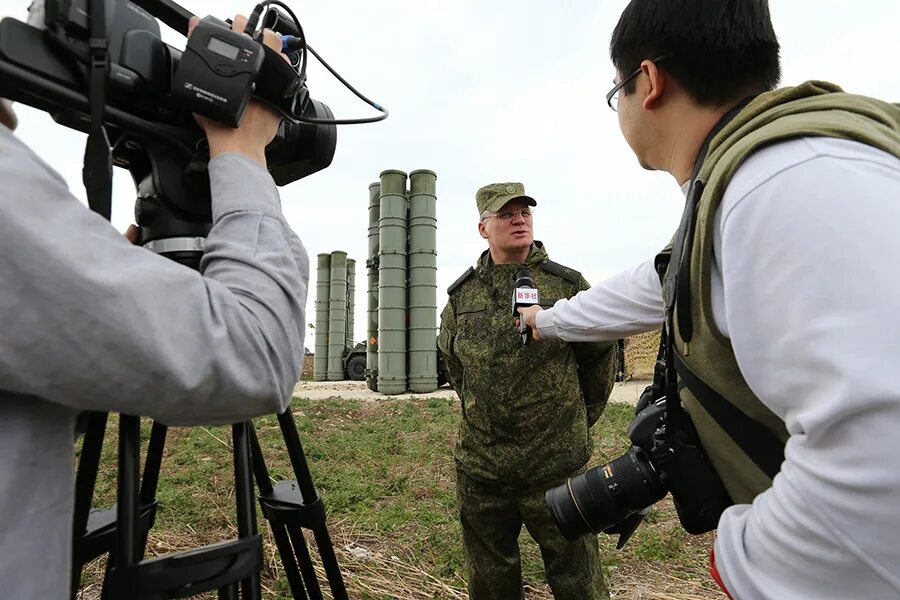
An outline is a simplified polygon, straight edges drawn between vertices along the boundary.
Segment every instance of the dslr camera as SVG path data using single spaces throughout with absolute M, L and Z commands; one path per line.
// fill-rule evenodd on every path
M 546 492 L 545 498 L 556 524 L 567 539 L 574 540 L 583 535 L 601 533 L 619 534 L 618 548 L 622 547 L 641 521 L 648 508 L 671 492 L 682 525 L 689 533 L 698 534 L 714 529 L 723 510 L 733 503 L 703 450 L 695 429 L 677 399 L 670 401 L 664 396 L 653 398 L 653 393 L 660 388 L 650 385 L 642 396 L 637 415 L 628 427 L 628 435 L 633 445 L 625 453 L 606 464 L 591 469 Z

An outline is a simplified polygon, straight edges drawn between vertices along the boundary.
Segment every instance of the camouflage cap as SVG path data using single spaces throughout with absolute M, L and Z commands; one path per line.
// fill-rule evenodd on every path
M 497 183 L 489 184 L 479 189 L 476 193 L 476 203 L 480 215 L 486 211 L 495 212 L 497 211 L 510 201 L 520 199 L 532 206 L 536 206 L 536 201 L 529 196 L 525 195 L 525 189 L 523 183 L 511 182 L 506 183 Z

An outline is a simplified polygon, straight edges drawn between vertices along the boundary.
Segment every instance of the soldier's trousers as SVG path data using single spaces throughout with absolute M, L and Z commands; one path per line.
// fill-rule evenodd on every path
M 603 576 L 596 536 L 585 536 L 574 542 L 567 541 L 558 530 L 544 501 L 544 488 L 521 490 L 501 487 L 474 480 L 457 468 L 457 490 L 464 547 L 468 571 L 468 587 L 470 600 L 520 600 L 523 596 L 518 538 L 523 524 L 533 539 L 538 543 L 544 563 L 546 577 L 556 600 L 593 600 L 608 599 L 609 595 Z

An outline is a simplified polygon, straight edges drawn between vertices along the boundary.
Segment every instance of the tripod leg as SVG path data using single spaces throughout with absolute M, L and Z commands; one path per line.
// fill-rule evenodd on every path
M 319 500 L 318 493 L 313 484 L 300 439 L 290 408 L 277 416 L 287 448 L 300 492 L 306 504 L 311 504 Z M 323 566 L 325 570 L 327 579 L 335 600 L 348 600 L 347 594 L 324 518 L 319 523 L 312 527 Z
M 253 485 L 250 467 L 250 450 L 249 431 L 252 425 L 248 421 L 232 425 L 232 436 L 234 456 L 238 535 L 240 539 L 252 536 L 257 533 L 256 525 L 255 504 L 253 500 Z M 260 581 L 260 574 L 258 573 L 241 581 L 242 596 L 243 600 L 260 600 L 261 596 Z
M 284 524 L 270 522 L 270 526 L 294 600 L 309 600 L 300 577 L 298 566 L 291 543 L 288 537 L 288 529 Z M 249 430 L 251 446 L 251 457 L 256 481 L 261 496 L 269 496 L 274 491 L 254 427 Z M 304 568 L 304 579 L 309 583 L 309 573 Z M 312 573 L 312 580 L 317 585 L 314 571 L 309 564 Z
M 136 532 L 139 509 L 138 505 L 140 440 L 140 417 L 121 414 L 119 426 L 119 451 L 117 520 L 118 536 L 113 550 L 119 563 L 127 568 L 139 563 Z
M 151 434 L 144 466 L 143 475 L 141 479 L 139 497 L 138 537 L 137 560 L 142 560 L 145 554 L 150 525 L 154 517 L 152 513 L 148 515 L 146 524 L 144 518 L 145 510 L 155 511 L 156 494 L 167 432 L 166 426 L 154 421 L 151 430 Z M 109 600 L 109 589 L 108 584 L 110 572 L 116 565 L 116 555 L 111 551 L 108 555 L 103 584 L 103 591 L 100 600 Z
M 296 553 L 296 558 L 300 565 L 310 593 L 310 598 L 314 600 L 320 600 L 323 598 L 320 586 L 313 565 L 305 538 L 300 527 L 290 528 L 286 527 L 287 532 L 290 537 L 293 548 Z
M 92 412 L 88 417 L 88 424 L 85 434 L 78 466 L 75 489 L 73 528 L 73 547 L 71 582 L 71 599 L 75 599 L 80 583 L 82 570 L 84 565 L 79 551 L 79 540 L 85 535 L 98 471 L 100 458 L 108 417 L 108 413 Z
M 119 433 L 118 454 L 119 458 L 117 490 L 118 500 L 116 510 L 116 537 L 110 550 L 102 594 L 103 599 L 119 597 L 119 590 L 111 589 L 117 582 L 110 585 L 110 566 L 123 569 L 133 568 L 139 561 L 138 535 L 139 501 L 140 417 L 121 414 L 119 421 Z
M 152 505 L 156 502 L 156 494 L 167 432 L 167 426 L 154 421 L 152 426 L 139 493 L 140 508 L 143 513 L 144 507 Z M 150 527 L 142 530 L 138 555 L 139 559 L 143 559 L 146 551 L 146 546 Z

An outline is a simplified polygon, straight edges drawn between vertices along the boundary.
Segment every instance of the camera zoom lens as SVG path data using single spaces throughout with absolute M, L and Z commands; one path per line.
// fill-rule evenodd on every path
M 545 498 L 555 522 L 566 539 L 573 541 L 579 537 L 591 533 L 596 534 L 621 521 L 630 514 L 653 504 L 665 495 L 666 491 L 652 467 L 641 450 L 631 447 L 626 453 L 603 465 L 591 469 L 546 492 Z

